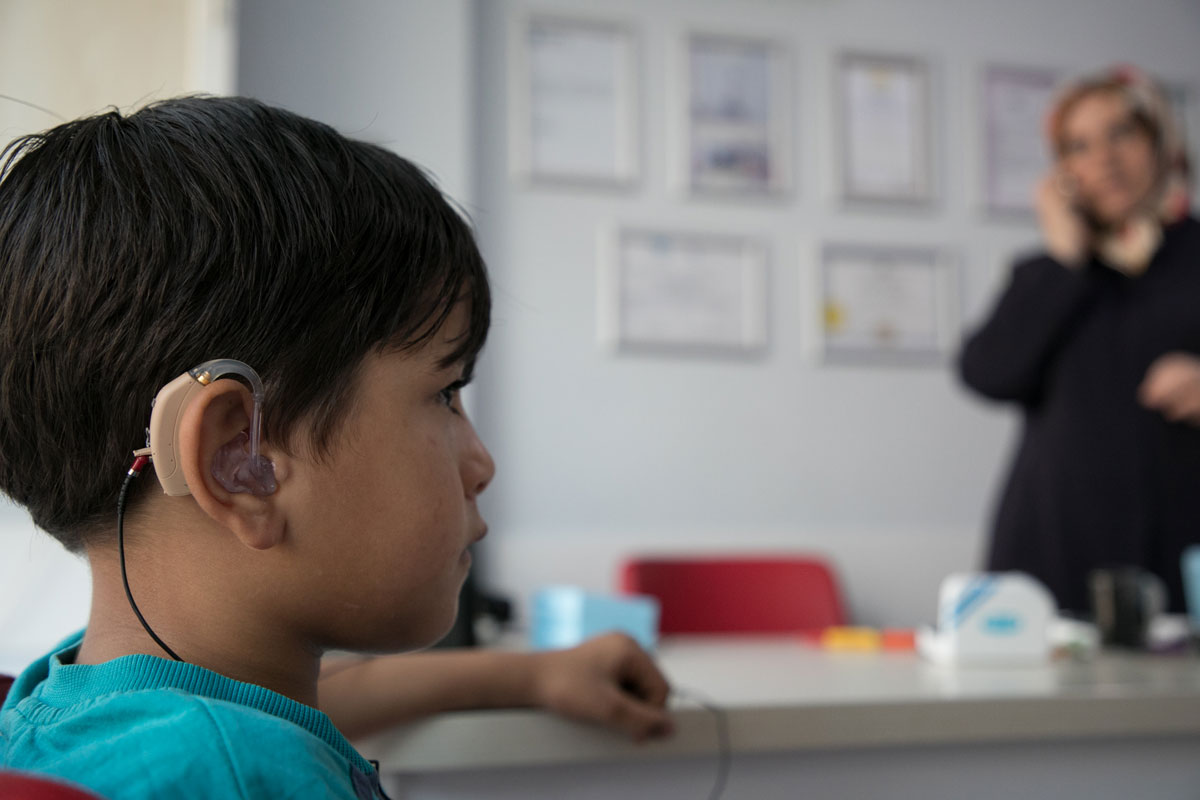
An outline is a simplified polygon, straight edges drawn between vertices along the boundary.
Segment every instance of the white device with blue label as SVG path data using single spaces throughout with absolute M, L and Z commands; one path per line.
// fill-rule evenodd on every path
M 1050 658 L 1052 646 L 1050 633 L 1056 610 L 1052 595 L 1041 583 L 1025 573 L 965 573 L 949 575 L 942 583 L 939 594 L 937 630 L 926 628 L 918 632 L 917 645 L 922 655 L 934 662 L 954 664 L 1021 664 L 1042 663 Z

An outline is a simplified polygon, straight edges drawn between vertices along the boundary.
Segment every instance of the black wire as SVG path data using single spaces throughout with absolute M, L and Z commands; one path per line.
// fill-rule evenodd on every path
M 385 792 L 382 786 L 382 777 L 379 760 L 371 759 L 369 762 L 375 770 L 376 785 L 375 787 L 383 800 L 392 800 Z
M 692 690 L 682 690 L 677 687 L 672 687 L 672 693 L 684 699 L 690 700 L 712 714 L 715 722 L 718 749 L 717 770 L 712 789 L 709 796 L 709 800 L 718 800 L 724 793 L 731 767 L 732 755 L 732 748 L 728 724 L 728 714 L 716 704 L 705 699 Z
M 127 491 L 133 479 L 138 474 L 131 469 L 127 474 L 120 491 L 117 508 L 118 532 L 118 544 L 121 575 L 126 597 L 132 609 L 143 627 L 153 640 L 174 660 L 182 662 L 182 660 L 171 648 L 166 645 L 152 629 L 142 614 L 135 601 L 131 592 L 127 576 L 123 530 L 123 520 Z

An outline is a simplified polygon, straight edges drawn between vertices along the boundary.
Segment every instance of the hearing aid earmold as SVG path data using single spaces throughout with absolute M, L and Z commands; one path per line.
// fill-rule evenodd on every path
M 249 493 L 259 496 L 271 495 L 277 488 L 273 464 L 259 453 L 264 388 L 260 377 L 248 364 L 232 359 L 219 359 L 202 363 L 179 376 L 161 389 L 153 402 L 148 435 L 148 452 L 136 451 L 149 455 L 165 494 L 182 497 L 191 493 L 178 460 L 179 430 L 184 411 L 194 396 L 213 381 L 229 375 L 241 376 L 250 384 L 254 402 L 249 432 L 225 444 L 213 458 L 212 475 L 222 487 L 233 493 Z

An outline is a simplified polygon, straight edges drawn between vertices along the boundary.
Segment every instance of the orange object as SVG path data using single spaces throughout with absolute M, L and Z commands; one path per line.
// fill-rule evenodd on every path
M 826 563 L 818 558 L 746 556 L 723 557 L 655 558 L 632 557 L 621 566 L 620 587 L 623 592 L 655 596 L 661 605 L 660 634 L 707 633 L 791 633 L 818 632 L 828 627 L 845 625 L 846 618 L 834 573 Z
M 895 651 L 914 651 L 916 648 L 916 634 L 915 630 L 909 629 L 884 629 L 881 635 L 881 645 L 884 650 Z
M 826 629 L 821 635 L 820 644 L 826 649 L 835 651 L 870 652 L 879 650 L 881 646 L 881 636 L 878 630 L 872 628 L 860 627 L 835 626 Z

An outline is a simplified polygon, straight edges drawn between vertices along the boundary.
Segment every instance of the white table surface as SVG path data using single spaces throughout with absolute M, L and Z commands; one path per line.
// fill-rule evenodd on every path
M 718 747 L 716 716 L 682 695 L 696 693 L 724 710 L 733 754 L 924 745 L 1151 737 L 1200 737 L 1200 658 L 1107 653 L 1090 662 L 1058 661 L 1035 667 L 951 668 L 928 664 L 912 653 L 828 653 L 794 638 L 693 638 L 666 639 L 657 653 L 659 663 L 681 696 L 672 700 L 677 731 L 670 739 L 636 745 L 613 733 L 532 710 L 458 712 L 399 728 L 356 744 L 367 757 L 381 760 L 389 771 L 408 773 L 650 760 L 713 755 Z

